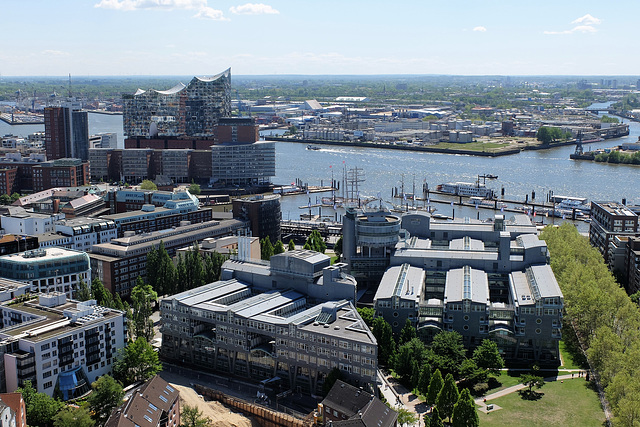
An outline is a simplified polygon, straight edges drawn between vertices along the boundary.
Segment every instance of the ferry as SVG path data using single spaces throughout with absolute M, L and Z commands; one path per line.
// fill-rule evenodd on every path
M 437 186 L 437 190 L 441 192 L 460 196 L 473 197 L 480 197 L 484 199 L 491 199 L 495 198 L 494 192 L 483 184 L 478 183 L 458 182 L 452 182 L 450 183 L 445 183 Z

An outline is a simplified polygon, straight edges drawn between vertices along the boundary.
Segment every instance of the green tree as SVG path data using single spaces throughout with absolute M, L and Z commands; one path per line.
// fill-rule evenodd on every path
M 103 425 L 109 417 L 112 411 L 121 404 L 125 393 L 121 384 L 109 375 L 103 375 L 96 380 L 92 385 L 93 390 L 87 400 L 90 410 L 94 414 L 94 418 L 98 424 Z
M 465 358 L 465 350 L 462 341 L 462 337 L 458 332 L 452 331 L 444 331 L 437 334 L 434 338 L 430 347 L 435 355 L 432 361 L 434 365 L 444 373 L 451 373 L 457 376 L 459 373 L 459 368 Z
M 269 237 L 268 235 L 260 241 L 261 251 L 261 259 L 264 260 L 270 260 L 271 256 L 273 256 L 274 252 L 274 249 Z
M 378 344 L 378 355 L 379 363 L 385 366 L 389 366 L 395 352 L 396 344 L 393 335 L 391 326 L 383 317 L 376 317 L 373 321 L 372 332 L 375 337 Z
M 420 372 L 417 385 L 417 388 L 420 393 L 425 396 L 428 394 L 429 387 L 432 374 L 431 371 L 431 365 L 425 364 L 420 368 Z
M 53 427 L 93 427 L 95 423 L 87 409 L 80 407 L 81 408 L 66 407 L 56 414 L 53 418 Z
M 197 196 L 201 194 L 201 189 L 200 185 L 192 181 L 188 189 L 189 193 L 190 193 Z
M 31 381 L 25 381 L 24 386 L 15 391 L 21 393 L 25 403 L 27 423 L 32 426 L 50 426 L 55 415 L 61 410 L 64 405 L 59 401 L 43 393 L 38 393 L 36 389 L 33 388 Z
M 176 293 L 180 293 L 187 290 L 187 285 L 188 279 L 187 268 L 185 262 L 185 257 L 181 254 L 179 254 L 177 259 L 175 280 L 175 284 L 174 288 Z
M 274 255 L 284 253 L 285 251 L 284 246 L 282 241 L 278 240 L 274 246 L 273 253 Z
M 415 423 L 417 419 L 416 415 L 412 412 L 403 407 L 398 410 L 398 414 L 397 423 L 401 426 L 403 426 L 407 424 L 413 424 Z
M 545 145 L 549 145 L 551 142 L 553 138 L 551 133 L 550 128 L 542 126 L 538 130 L 536 134 L 536 139 L 541 142 Z
M 140 276 L 138 276 L 135 287 L 131 290 L 131 297 L 133 313 L 133 325 L 136 337 L 143 337 L 148 341 L 152 340 L 154 335 L 153 322 L 150 318 L 153 312 L 153 306 L 157 300 L 157 294 L 149 284 L 145 284 Z
M 500 353 L 496 343 L 488 339 L 484 339 L 481 344 L 481 345 L 476 348 L 473 353 L 473 359 L 478 367 L 486 369 L 493 373 L 498 373 L 504 366 L 504 361 Z
M 327 375 L 324 380 L 322 389 L 325 396 L 327 395 L 337 380 L 343 380 L 343 376 L 342 372 L 338 367 L 334 367 Z
M 339 258 L 341 257 L 343 248 L 343 236 L 340 236 L 336 242 L 334 246 L 334 252 L 338 257 Z
M 526 392 L 530 395 L 534 394 L 533 387 L 539 389 L 543 387 L 545 383 L 543 377 L 539 376 L 529 373 L 525 373 L 520 376 L 520 382 L 528 388 Z
M 425 427 L 444 427 L 444 423 L 436 406 L 432 410 L 431 416 L 429 418 L 427 414 L 425 414 Z M 428 424 L 427 422 L 428 419 Z
M 489 371 L 487 369 L 479 367 L 473 359 L 465 359 L 462 363 L 459 370 L 460 371 L 460 375 L 465 381 L 467 386 L 472 386 L 478 383 L 485 382 L 487 379 Z
M 135 341 L 130 343 L 123 349 L 119 351 L 114 364 L 114 376 L 124 384 L 131 384 L 138 381 L 144 381 L 152 377 L 163 368 L 158 358 L 158 354 L 146 340 L 144 337 L 138 337 Z
M 375 313 L 375 309 L 368 307 L 358 307 L 357 309 L 358 313 L 365 323 L 369 328 L 372 328 L 373 324 L 373 317 Z
M 413 389 L 417 384 L 420 366 L 427 358 L 427 349 L 423 342 L 417 338 L 415 338 L 399 347 L 397 353 L 395 363 L 395 369 L 396 373 L 400 378 L 401 382 L 410 389 Z
M 442 389 L 444 382 L 440 370 L 436 369 L 431 378 L 429 383 L 428 390 L 426 397 L 426 403 L 432 406 L 436 404 L 438 395 Z
M 307 249 L 322 253 L 325 253 L 326 249 L 326 244 L 323 238 L 318 230 L 313 230 L 307 239 L 304 246 Z
M 87 284 L 84 280 L 81 280 L 78 285 L 78 288 L 75 294 L 75 298 L 79 301 L 87 301 L 91 299 L 91 292 L 88 285 Z
M 11 201 L 12 203 L 18 200 L 21 196 L 20 194 L 14 192 L 14 193 L 11 194 Z
M 288 244 L 288 251 L 291 251 L 296 249 L 294 240 L 292 239 L 291 239 Z
M 209 255 L 204 257 L 204 269 L 205 283 L 211 283 L 219 280 L 223 263 L 227 260 L 227 257 L 215 251 Z
M 454 406 L 452 418 L 452 427 L 475 427 L 479 426 L 479 417 L 477 412 L 475 403 L 468 389 L 465 388 L 460 395 L 458 401 Z
M 402 345 L 407 342 L 411 341 L 412 339 L 417 337 L 416 329 L 410 320 L 407 318 L 399 336 L 398 345 Z
M 111 307 L 113 301 L 113 297 L 110 291 L 106 289 L 100 279 L 96 277 L 92 280 L 91 287 L 91 293 L 92 297 L 96 300 L 98 305 L 101 305 L 107 307 Z
M 0 204 L 3 205 L 10 205 L 12 202 L 11 197 L 7 194 L 4 194 L 0 195 Z
M 211 420 L 204 415 L 196 406 L 185 405 L 181 410 L 180 418 L 181 422 L 180 427 L 206 427 L 211 425 Z
M 161 240 L 158 246 L 151 248 L 147 255 L 146 281 L 151 285 L 158 295 L 169 295 L 173 293 L 175 285 L 175 280 L 176 268 L 164 245 L 164 242 Z
M 453 375 L 450 373 L 446 375 L 442 389 L 437 396 L 436 403 L 438 409 L 444 418 L 451 418 L 455 404 L 458 400 L 460 395 L 455 381 Z
M 140 189 L 143 190 L 149 190 L 154 191 L 158 190 L 157 185 L 150 180 L 143 180 L 140 185 Z

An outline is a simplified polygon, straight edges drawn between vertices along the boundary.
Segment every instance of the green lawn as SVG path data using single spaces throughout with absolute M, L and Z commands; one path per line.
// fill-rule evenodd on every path
M 563 384 L 559 381 L 547 383 L 539 392 L 543 393 L 541 399 L 532 401 L 522 399 L 517 392 L 488 402 L 504 408 L 487 414 L 479 412 L 480 426 L 484 427 L 509 425 L 509 427 L 530 426 L 560 426 L 601 427 L 605 419 L 596 392 L 590 389 L 584 379 L 565 380 Z
M 577 350 L 571 348 L 565 341 L 561 340 L 559 343 L 559 349 L 564 363 L 560 368 L 571 369 L 587 369 L 588 367 L 584 365 L 584 357 L 580 355 L 576 355 Z
M 456 150 L 483 151 L 494 151 L 502 148 L 509 147 L 510 144 L 506 143 L 492 143 L 473 142 L 469 143 L 439 143 L 433 147 L 440 148 Z

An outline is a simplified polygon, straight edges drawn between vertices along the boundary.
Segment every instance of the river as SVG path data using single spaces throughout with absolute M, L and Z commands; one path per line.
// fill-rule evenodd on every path
M 423 181 L 433 189 L 439 184 L 451 181 L 475 182 L 479 174 L 497 175 L 499 179 L 487 182 L 498 194 L 503 186 L 508 199 L 523 200 L 535 190 L 537 201 L 543 201 L 550 190 L 556 195 L 583 197 L 593 200 L 607 200 L 620 201 L 625 197 L 630 204 L 640 203 L 640 199 L 635 180 L 640 177 L 640 167 L 631 165 L 614 165 L 568 159 L 575 147 L 570 146 L 534 151 L 524 151 L 518 154 L 496 158 L 364 148 L 323 146 L 321 150 L 306 150 L 306 144 L 276 142 L 276 176 L 272 181 L 277 184 L 290 184 L 298 178 L 311 185 L 329 184 L 333 169 L 335 179 L 342 180 L 342 168 L 362 168 L 366 179 L 360 186 L 361 196 L 376 196 L 379 192 L 383 198 L 391 200 L 392 189 L 400 186 L 404 175 L 405 191 L 410 193 L 415 179 L 416 192 L 420 193 Z M 89 114 L 90 133 L 117 132 L 119 146 L 122 142 L 122 115 Z M 285 196 L 282 201 L 283 218 L 297 219 L 305 211 L 298 208 L 308 203 L 307 196 Z M 0 121 L 0 135 L 13 134 L 25 136 L 33 132 L 43 130 L 43 125 L 26 125 L 12 126 Z M 640 124 L 632 122 L 630 126 L 630 135 L 623 138 L 591 144 L 592 148 L 616 146 L 626 141 L 636 141 L 640 135 Z M 457 208 L 456 216 L 477 216 L 475 209 Z M 449 205 L 437 206 L 442 214 L 450 216 L 453 212 Z M 493 215 L 493 211 L 480 209 L 480 219 Z M 324 208 L 323 213 L 333 215 L 332 209 Z M 317 195 L 312 194 L 312 203 Z

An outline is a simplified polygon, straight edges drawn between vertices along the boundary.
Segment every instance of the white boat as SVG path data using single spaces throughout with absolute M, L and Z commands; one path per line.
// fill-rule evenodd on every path
M 508 207 L 506 203 L 498 201 L 493 200 L 489 200 L 482 197 L 474 196 L 469 199 L 472 204 L 481 206 L 489 208 L 494 208 L 499 209 L 506 208 Z
M 495 196 L 494 192 L 483 184 L 477 183 L 459 182 L 443 183 L 437 187 L 438 191 L 455 195 L 470 197 L 480 197 L 484 199 L 493 199 Z
M 556 205 L 557 208 L 571 211 L 571 210 L 575 209 L 578 211 L 590 212 L 590 205 L 587 203 L 580 200 L 574 199 L 565 199 Z

